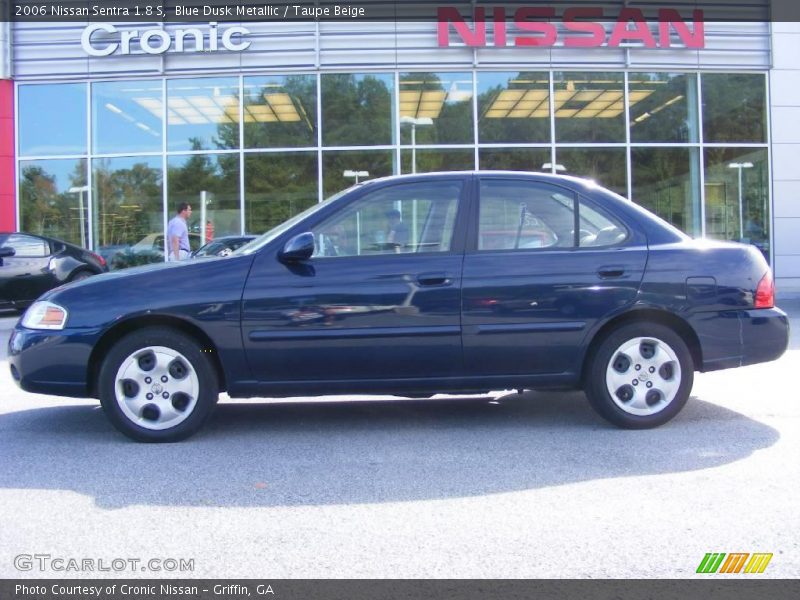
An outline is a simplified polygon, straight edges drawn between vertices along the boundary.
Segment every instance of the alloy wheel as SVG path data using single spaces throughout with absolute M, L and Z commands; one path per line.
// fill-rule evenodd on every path
M 606 387 L 611 398 L 618 407 L 629 414 L 640 416 L 654 415 L 664 410 L 677 396 L 681 382 L 681 373 L 680 362 L 676 353 L 667 343 L 659 339 L 650 337 L 637 337 L 623 342 L 612 355 L 606 370 Z
M 148 430 L 162 430 L 174 427 L 186 420 L 195 408 L 200 391 L 199 379 L 195 370 L 190 361 L 181 353 L 173 349 L 161 346 L 150 346 L 135 351 L 122 361 L 115 378 L 115 397 L 120 410 L 133 423 Z

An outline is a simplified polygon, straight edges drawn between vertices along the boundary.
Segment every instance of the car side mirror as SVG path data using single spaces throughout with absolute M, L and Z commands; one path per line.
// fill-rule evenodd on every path
M 14 256 L 16 252 L 15 249 L 9 246 L 4 246 L 6 247 L 0 247 L 0 258 L 10 257 Z
M 315 241 L 314 234 L 310 232 L 304 232 L 290 239 L 285 245 L 279 256 L 280 260 L 287 263 L 303 261 L 309 259 L 313 255 L 315 248 Z

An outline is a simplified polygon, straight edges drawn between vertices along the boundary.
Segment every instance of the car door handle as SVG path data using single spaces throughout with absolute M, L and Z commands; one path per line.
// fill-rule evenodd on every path
M 601 267 L 597 272 L 600 278 L 606 279 L 611 278 L 617 278 L 622 276 L 625 271 L 623 267 L 615 266 L 609 266 L 607 267 Z
M 451 278 L 446 273 L 440 272 L 435 272 L 433 273 L 423 273 L 417 276 L 418 283 L 423 286 L 443 286 L 451 284 Z

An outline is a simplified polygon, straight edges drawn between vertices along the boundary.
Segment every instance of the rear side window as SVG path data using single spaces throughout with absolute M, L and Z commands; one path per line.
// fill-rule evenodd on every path
M 480 198 L 478 242 L 478 250 L 526 250 L 542 248 L 606 247 L 619 244 L 627 238 L 627 231 L 620 221 L 582 199 L 578 200 L 568 190 L 544 183 L 508 180 L 483 180 L 480 185 Z
M 581 198 L 579 209 L 580 220 L 579 243 L 580 247 L 600 247 L 616 245 L 624 241 L 627 237 L 627 230 L 620 222 L 604 211 L 594 208 Z
M 493 180 L 483 180 L 480 185 L 480 201 L 478 243 L 478 250 L 498 250 L 548 248 L 574 248 L 575 208 L 575 198 L 566 191 L 556 187 L 532 182 Z

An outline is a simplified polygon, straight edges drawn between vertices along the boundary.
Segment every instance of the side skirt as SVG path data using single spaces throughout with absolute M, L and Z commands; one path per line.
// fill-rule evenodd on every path
M 482 377 L 461 377 L 429 379 L 425 378 L 407 379 L 361 380 L 319 380 L 262 382 L 256 381 L 239 381 L 229 385 L 228 395 L 233 398 L 266 397 L 288 397 L 348 394 L 356 393 L 400 395 L 407 393 L 473 393 L 477 390 L 533 389 L 541 390 L 550 389 L 580 389 L 580 379 L 576 373 L 562 373 L 553 375 L 500 376 Z

